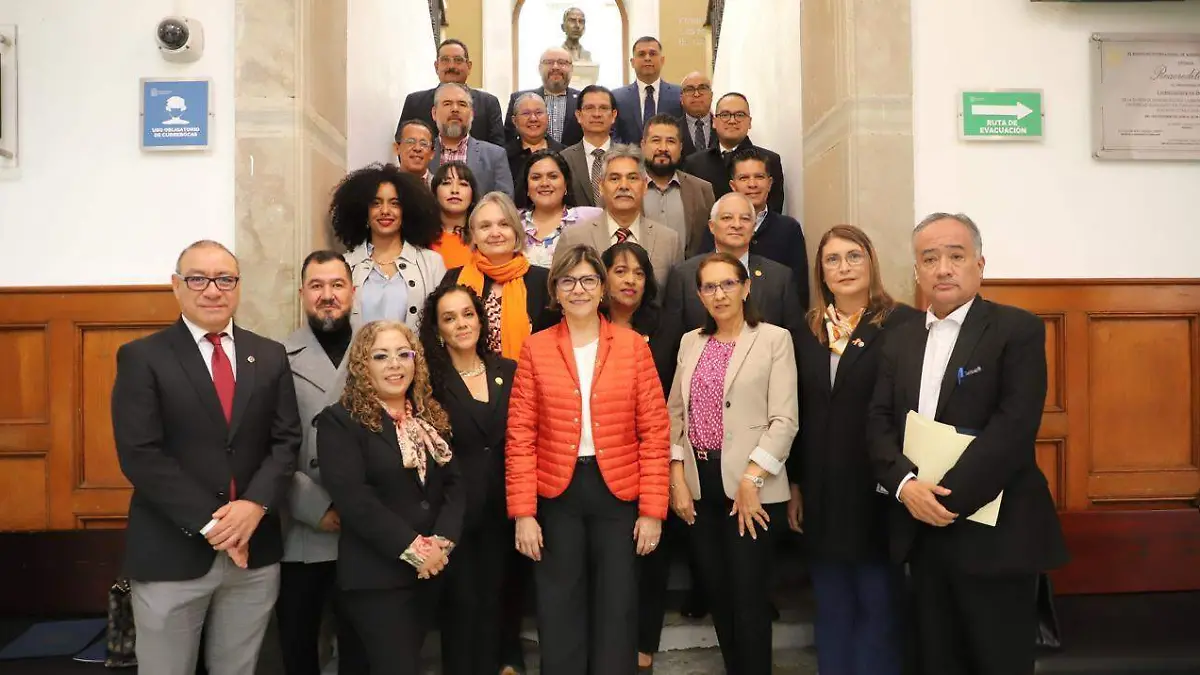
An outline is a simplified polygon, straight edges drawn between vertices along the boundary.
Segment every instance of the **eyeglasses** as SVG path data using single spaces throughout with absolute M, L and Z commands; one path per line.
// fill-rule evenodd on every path
M 569 67 L 573 64 L 570 60 L 562 59 L 546 59 L 541 61 L 542 66 L 550 67 L 557 66 L 563 68 Z
M 231 291 L 236 287 L 241 277 L 225 275 L 217 277 L 209 277 L 196 275 L 181 277 L 189 289 L 196 292 L 202 292 L 206 290 L 210 284 L 215 284 L 218 290 L 223 291 Z
M 860 251 L 852 251 L 847 253 L 844 257 L 839 254 L 833 254 L 826 256 L 822 259 L 822 265 L 827 269 L 836 269 L 841 267 L 843 260 L 851 267 L 858 267 L 862 265 L 866 262 L 866 255 Z
M 582 287 L 584 291 L 594 291 L 600 286 L 601 280 L 598 275 L 584 275 L 586 276 L 576 277 L 567 276 L 559 278 L 556 283 L 558 290 L 562 292 L 571 292 L 576 288 L 577 284 Z
M 712 87 L 709 85 L 702 84 L 694 86 L 690 85 L 682 87 L 681 91 L 683 95 L 688 96 L 686 95 L 696 96 L 706 94 L 712 92 Z
M 444 65 L 448 64 L 461 65 L 465 64 L 467 61 L 467 59 L 461 56 L 447 57 L 449 56 L 443 56 L 438 58 L 438 62 Z
M 716 118 L 724 122 L 728 122 L 732 120 L 735 120 L 739 122 L 743 121 L 750 117 L 749 113 L 741 111 L 733 112 L 725 111 L 714 114 Z
M 429 149 L 433 147 L 432 142 L 423 139 L 407 138 L 400 141 L 401 145 L 413 146 L 414 145 L 422 149 Z
M 371 360 L 380 363 L 385 363 L 393 361 L 401 363 L 414 361 L 417 353 L 413 350 L 400 350 L 392 354 L 381 352 L 375 353 L 370 356 Z
M 736 279 L 729 279 L 719 282 L 709 282 L 700 286 L 699 290 L 702 295 L 707 296 L 714 296 L 719 289 L 725 295 L 732 295 L 736 290 L 742 286 L 743 282 Z
M 524 111 L 517 113 L 518 117 L 529 119 L 539 119 L 545 116 L 546 112 L 542 110 L 533 110 L 531 111 Z

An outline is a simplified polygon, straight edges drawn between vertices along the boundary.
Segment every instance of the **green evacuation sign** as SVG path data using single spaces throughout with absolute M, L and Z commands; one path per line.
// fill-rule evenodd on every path
M 967 140 L 1041 140 L 1043 136 L 1044 111 L 1041 91 L 967 91 L 962 93 L 961 136 Z

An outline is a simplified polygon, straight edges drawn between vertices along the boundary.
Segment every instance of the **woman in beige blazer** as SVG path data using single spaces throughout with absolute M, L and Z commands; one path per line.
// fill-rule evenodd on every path
M 768 526 L 786 527 L 786 503 L 790 496 L 785 464 L 798 428 L 797 373 L 792 337 L 785 329 L 760 321 L 753 305 L 746 303 L 752 287 L 745 266 L 730 254 L 716 253 L 707 257 L 698 267 L 696 285 L 709 316 L 704 327 L 683 335 L 668 404 L 672 422 L 671 500 L 673 510 L 693 528 L 692 540 L 727 672 L 742 675 L 771 673 L 772 617 L 768 586 L 773 548 L 767 534 Z

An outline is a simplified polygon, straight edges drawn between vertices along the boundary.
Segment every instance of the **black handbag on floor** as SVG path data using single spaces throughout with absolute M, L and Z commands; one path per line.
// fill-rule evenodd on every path
M 135 651 L 135 629 L 131 598 L 131 588 L 129 579 L 116 579 L 110 590 L 108 600 L 107 653 L 105 664 L 106 668 L 116 668 L 137 667 Z
M 1035 643 L 1037 648 L 1047 650 L 1061 650 L 1061 640 L 1059 624 L 1053 602 L 1053 592 L 1050 580 L 1046 573 L 1041 573 L 1037 575 L 1036 588 L 1036 602 L 1038 622 Z

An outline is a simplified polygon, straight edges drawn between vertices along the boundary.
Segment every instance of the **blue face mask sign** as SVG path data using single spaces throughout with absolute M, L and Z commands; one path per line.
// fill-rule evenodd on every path
M 207 79 L 147 79 L 142 80 L 141 120 L 142 134 L 141 147 L 145 150 L 203 150 L 209 148 L 210 94 L 211 81 Z

